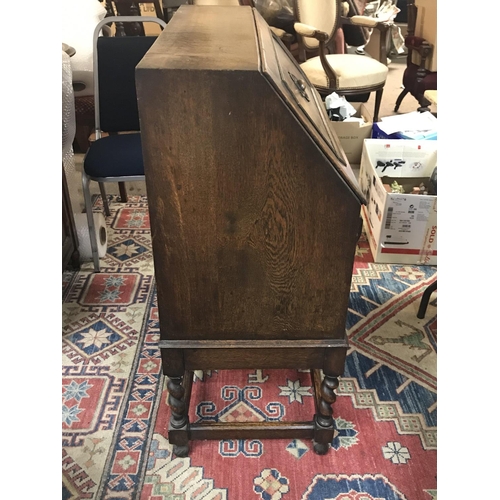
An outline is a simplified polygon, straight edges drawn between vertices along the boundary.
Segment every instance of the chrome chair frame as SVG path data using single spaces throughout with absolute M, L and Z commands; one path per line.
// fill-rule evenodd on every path
M 109 210 L 104 189 L 103 183 L 108 182 L 113 182 L 118 183 L 128 181 L 126 182 L 144 181 L 145 175 L 133 176 L 99 177 L 88 175 L 83 168 L 82 175 L 82 185 L 85 208 L 89 230 L 89 236 L 91 245 L 93 265 L 96 272 L 100 272 L 100 267 L 95 222 L 92 207 L 92 201 L 90 191 L 90 181 L 98 182 L 103 200 L 106 215 L 109 215 Z M 165 28 L 167 23 L 160 18 L 148 16 L 111 16 L 105 18 L 98 23 L 94 31 L 93 40 L 93 61 L 95 116 L 95 141 L 100 140 L 102 136 L 99 99 L 99 84 L 98 61 L 97 42 L 101 31 L 103 27 L 113 22 L 117 23 L 132 22 L 154 22 Z

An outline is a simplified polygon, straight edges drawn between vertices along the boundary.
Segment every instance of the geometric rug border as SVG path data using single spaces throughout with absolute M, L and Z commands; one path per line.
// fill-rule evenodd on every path
M 352 348 L 376 362 L 381 362 L 393 370 L 406 377 L 411 376 L 412 380 L 432 392 L 437 393 L 437 378 L 430 375 L 424 370 L 399 358 L 395 358 L 377 347 L 371 345 L 368 349 L 365 343 L 359 341 L 359 338 L 370 334 L 380 323 L 377 317 L 384 316 L 394 316 L 417 299 L 422 290 L 435 280 L 435 274 L 410 287 L 404 292 L 393 297 L 381 305 L 358 322 L 347 333 L 349 342 Z
M 145 451 L 149 448 L 150 441 L 154 429 L 154 425 L 149 426 L 150 429 L 141 446 L 141 466 L 135 475 L 138 479 L 131 489 L 120 491 L 113 490 L 109 491 L 109 487 L 110 479 L 112 475 L 111 471 L 115 462 L 119 442 L 124 439 L 123 435 L 124 431 L 121 425 L 123 421 L 130 404 L 132 391 L 136 384 L 136 377 L 141 358 L 141 346 L 143 350 L 145 346 L 145 338 L 150 332 L 150 328 L 149 321 L 151 321 L 148 314 L 152 307 L 156 293 L 156 287 L 153 279 L 150 295 L 147 301 L 146 310 L 138 341 L 138 348 L 133 361 L 128 382 L 124 394 L 120 412 L 116 422 L 120 422 L 120 427 L 113 435 L 109 450 L 110 450 L 104 466 L 100 484 L 97 490 L 96 497 L 101 499 L 108 498 L 139 498 L 138 493 L 143 484 L 147 462 L 145 455 Z M 159 381 L 156 382 L 154 401 L 162 399 L 157 396 L 158 390 L 161 386 Z

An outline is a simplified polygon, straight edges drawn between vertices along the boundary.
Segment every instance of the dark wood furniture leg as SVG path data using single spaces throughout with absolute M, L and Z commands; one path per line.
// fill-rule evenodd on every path
M 123 203 L 127 203 L 128 199 L 128 197 L 125 184 L 124 182 L 119 182 L 120 201 Z
M 373 120 L 374 123 L 378 122 L 379 117 L 379 113 L 384 89 L 383 88 L 376 91 L 375 103 Z
M 417 110 L 419 112 L 424 112 L 429 111 L 430 113 L 430 108 L 431 102 L 428 100 L 422 95 L 419 100 L 419 105 L 420 105 Z
M 252 344 L 257 347 L 236 348 L 224 347 L 222 343 L 192 340 L 192 349 L 166 347 L 170 344 L 187 345 L 183 341 L 159 341 L 164 374 L 169 377 L 167 387 L 169 395 L 168 401 L 171 411 L 171 416 L 168 428 L 168 438 L 173 447 L 173 453 L 181 458 L 189 455 L 189 440 L 260 439 L 313 439 L 315 454 L 326 454 L 333 439 L 335 431 L 332 406 L 336 399 L 334 391 L 339 385 L 338 377 L 343 373 L 347 347 L 346 340 L 332 341 L 338 346 L 311 350 L 307 349 L 306 358 L 315 365 L 311 371 L 313 382 L 315 405 L 315 414 L 312 420 L 293 422 L 288 421 L 268 422 L 234 422 L 228 423 L 200 422 L 190 423 L 188 416 L 194 367 L 201 369 L 241 369 L 259 366 L 259 360 L 270 369 L 286 368 L 292 366 L 283 359 L 300 357 L 296 349 L 292 348 L 277 349 L 274 357 L 262 362 L 264 347 L 259 346 L 259 341 L 243 342 L 246 346 Z M 321 367 L 326 375 L 322 378 Z
M 338 378 L 327 375 L 326 374 L 321 382 L 321 375 L 319 370 L 313 370 L 311 373 L 315 390 L 316 413 L 314 417 L 314 451 L 321 456 L 327 453 L 334 434 L 334 429 L 333 410 L 331 406 L 336 401 L 336 396 L 334 391 L 338 386 Z
M 405 97 L 409 92 L 409 89 L 405 88 L 404 88 L 402 92 L 399 95 L 396 101 L 395 107 L 394 108 L 394 112 L 397 112 L 399 109 L 402 102 Z
M 104 211 L 106 216 L 110 216 L 110 210 L 105 189 L 104 183 L 100 182 L 99 183 L 99 187 L 103 204 Z
M 171 415 L 168 430 L 168 437 L 169 441 L 173 446 L 173 454 L 179 457 L 187 457 L 189 450 L 189 421 L 188 412 L 192 381 L 192 372 L 185 372 L 183 354 L 182 350 L 171 350 L 167 351 L 162 349 L 161 351 L 163 371 L 168 378 L 167 387 L 169 395 L 168 402 L 171 411 Z
M 417 318 L 422 319 L 424 319 L 430 298 L 431 294 L 437 289 L 437 279 L 436 281 L 427 287 L 422 296 L 419 308 L 417 314 Z
M 313 382 L 316 410 L 316 414 L 314 418 L 314 450 L 317 454 L 322 455 L 327 453 L 334 436 L 334 425 L 332 404 L 336 401 L 335 389 L 339 386 L 339 382 L 338 377 L 343 374 L 347 348 L 337 348 L 335 349 L 328 349 L 325 354 L 325 364 L 323 368 L 324 376 L 321 381 L 321 370 L 311 370 L 311 374 Z

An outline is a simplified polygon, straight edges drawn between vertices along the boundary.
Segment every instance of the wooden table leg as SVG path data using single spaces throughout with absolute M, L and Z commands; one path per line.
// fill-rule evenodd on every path
M 188 413 L 192 379 L 192 373 L 185 374 L 184 365 L 184 358 L 182 350 L 175 349 L 171 350 L 160 349 L 162 360 L 162 366 L 164 374 L 169 378 L 167 384 L 168 394 L 168 404 L 171 411 L 171 415 L 168 430 L 168 437 L 169 441 L 173 446 L 173 454 L 179 457 L 187 457 L 189 450 L 189 420 Z
M 333 349 L 328 349 L 325 355 L 325 361 L 323 369 L 324 377 L 321 381 L 321 370 L 312 370 L 311 374 L 315 391 L 316 414 L 314 417 L 314 449 L 315 453 L 322 455 L 327 453 L 334 436 L 334 429 L 333 410 L 331 406 L 336 400 L 335 390 L 339 385 L 338 377 L 343 374 L 347 348 L 337 348 Z

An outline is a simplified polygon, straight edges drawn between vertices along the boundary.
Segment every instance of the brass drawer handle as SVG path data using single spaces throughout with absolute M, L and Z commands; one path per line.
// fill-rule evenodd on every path
M 292 73 L 288 72 L 289 75 L 302 97 L 306 99 L 309 103 L 310 99 L 306 92 L 306 86 L 304 81 L 300 79 L 297 79 Z

